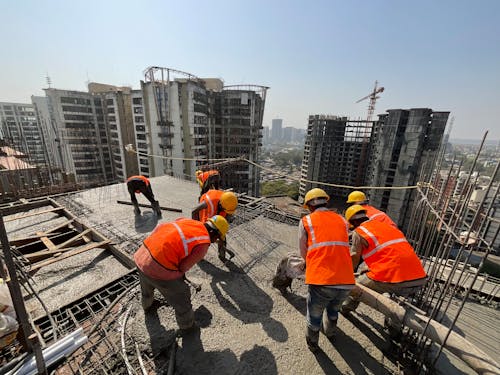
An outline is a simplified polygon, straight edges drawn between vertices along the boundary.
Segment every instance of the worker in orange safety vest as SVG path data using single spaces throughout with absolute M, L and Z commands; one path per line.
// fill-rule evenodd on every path
M 216 190 L 210 189 L 200 197 L 199 203 L 192 211 L 192 219 L 201 221 L 202 222 L 206 222 L 211 217 L 215 215 L 220 215 L 228 219 L 235 213 L 238 203 L 237 196 L 232 192 L 228 191 Z M 226 262 L 226 253 L 228 253 L 231 259 L 236 255 L 231 250 L 227 249 L 226 240 L 218 242 L 218 257 L 222 262 Z
M 229 225 L 226 219 L 219 214 L 208 219 L 205 223 L 187 218 L 181 218 L 171 222 L 159 224 L 151 234 L 144 241 L 134 255 L 134 260 L 138 270 L 142 296 L 142 305 L 145 311 L 152 307 L 154 300 L 154 289 L 158 289 L 169 305 L 174 308 L 176 318 L 181 334 L 195 329 L 194 314 L 191 302 L 191 295 L 189 287 L 186 283 L 185 273 L 205 256 L 211 243 L 225 238 Z
M 381 211 L 374 207 L 368 204 L 368 199 L 364 193 L 360 191 L 354 191 L 349 194 L 346 203 L 350 205 L 357 204 L 363 206 L 369 219 L 371 219 L 379 221 L 384 222 L 397 228 L 397 226 L 394 222 L 385 212 Z
M 216 190 L 220 188 L 220 175 L 219 171 L 215 170 L 211 170 L 205 171 L 198 170 L 196 173 L 196 179 L 201 189 L 200 194 L 200 198 L 204 194 L 210 189 L 214 189 Z
M 303 217 L 299 224 L 299 241 L 300 253 L 305 262 L 305 283 L 308 284 L 306 344 L 313 353 L 318 350 L 319 333 L 322 328 L 326 337 L 331 338 L 334 334 L 340 308 L 354 286 L 355 282 L 351 259 L 349 252 L 348 224 L 343 217 L 327 208 L 329 197 L 325 191 L 318 188 L 314 188 L 305 194 L 304 205 L 311 213 Z
M 141 193 L 151 202 L 151 206 L 153 210 L 158 217 L 161 217 L 162 215 L 159 203 L 155 198 L 152 190 L 150 181 L 147 177 L 140 175 L 135 175 L 128 178 L 126 182 L 128 191 L 130 195 L 132 203 L 134 207 L 134 212 L 137 216 L 141 214 L 139 206 L 137 199 L 135 195 Z
M 360 205 L 353 205 L 346 210 L 345 218 L 354 228 L 351 247 L 351 254 L 353 266 L 357 266 L 362 257 L 363 262 L 357 270 L 361 275 L 357 277 L 356 282 L 380 293 L 391 293 L 405 297 L 411 295 L 420 290 L 427 280 L 426 272 L 414 250 L 400 230 L 387 223 L 368 218 L 365 207 Z M 357 308 L 360 300 L 354 295 L 350 295 L 342 307 L 342 313 L 349 313 Z

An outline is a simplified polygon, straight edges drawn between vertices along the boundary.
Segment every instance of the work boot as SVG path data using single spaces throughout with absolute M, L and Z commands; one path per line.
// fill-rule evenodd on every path
M 334 336 L 337 324 L 337 319 L 333 320 L 329 319 L 327 314 L 326 311 L 323 315 L 322 320 L 322 331 L 328 339 L 330 339 Z
M 199 331 L 200 327 L 199 326 L 196 322 L 192 322 L 194 323 L 189 327 L 185 328 L 180 328 L 176 330 L 176 336 L 179 337 L 183 337 Z
M 153 210 L 156 214 L 157 216 L 161 218 L 162 216 L 162 212 L 158 201 L 155 201 L 152 205 Z
M 309 349 L 313 354 L 319 350 L 318 340 L 319 342 L 319 331 L 315 331 L 308 327 L 307 326 L 306 335 L 306 342 Z
M 134 204 L 134 214 L 138 216 L 141 215 L 141 212 L 139 207 L 138 204 Z

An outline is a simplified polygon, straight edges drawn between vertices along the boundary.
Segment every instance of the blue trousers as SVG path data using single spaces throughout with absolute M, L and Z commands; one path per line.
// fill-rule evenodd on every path
M 350 294 L 350 289 L 341 289 L 333 287 L 328 287 L 316 285 L 308 285 L 307 308 L 307 314 L 306 318 L 308 327 L 315 331 L 319 331 L 321 327 L 323 313 L 326 308 L 328 320 L 335 321 L 338 319 L 338 313 L 343 302 Z

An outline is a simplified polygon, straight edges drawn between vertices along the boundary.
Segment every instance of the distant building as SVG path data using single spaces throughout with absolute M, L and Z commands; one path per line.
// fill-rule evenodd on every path
M 282 134 L 283 134 L 282 140 L 287 143 L 293 142 L 292 141 L 294 127 L 285 127 L 283 130 Z
M 270 128 L 268 126 L 264 126 L 263 129 L 263 143 L 265 144 L 270 143 Z
M 194 180 L 195 170 L 211 164 L 210 159 L 221 159 L 242 157 L 254 162 L 258 162 L 262 140 L 262 122 L 267 87 L 251 85 L 224 86 L 223 81 L 215 78 L 199 78 L 191 74 L 167 68 L 151 67 L 146 72 L 146 81 L 141 83 L 146 131 L 147 155 L 160 155 L 164 158 L 149 156 L 147 160 L 150 176 L 157 176 L 166 174 Z M 259 169 L 247 162 L 242 161 L 228 165 L 221 169 L 223 187 L 232 188 L 236 191 L 255 195 L 259 195 Z M 141 159 L 140 165 L 141 171 L 144 166 Z
M 360 120 L 350 120 L 346 117 L 323 115 L 310 115 L 304 149 L 304 153 L 301 174 L 302 180 L 309 180 L 351 186 L 358 186 L 363 185 L 369 160 L 370 144 L 374 123 Z M 331 203 L 341 207 L 350 190 L 345 188 L 337 188 L 301 181 L 299 194 L 302 198 L 308 190 L 314 187 L 321 187 L 332 197 Z
M 150 81 L 141 83 L 144 111 L 145 133 L 139 135 L 142 146 L 147 144 L 147 154 L 164 156 L 164 158 L 148 157 L 149 176 L 158 176 L 167 174 L 184 178 L 194 178 L 198 163 L 193 159 L 208 159 L 208 91 L 203 80 L 189 74 L 187 78 L 179 77 L 163 83 Z M 139 162 L 142 171 L 144 166 L 143 159 Z M 219 80 L 221 87 L 223 82 Z
M 399 109 L 388 110 L 386 114 L 379 115 L 379 119 L 372 143 L 369 171 L 367 175 L 366 184 L 370 186 L 414 186 L 420 181 L 430 181 L 433 172 L 448 118 L 450 112 L 436 112 L 428 108 L 414 108 L 409 110 Z M 413 197 L 411 189 L 384 190 L 373 189 L 370 193 L 370 202 L 376 207 L 386 212 L 400 227 L 405 228 L 409 219 L 409 209 L 412 203 Z
M 272 122 L 271 136 L 271 140 L 275 142 L 281 140 L 283 135 L 282 124 L 283 126 L 283 120 L 281 119 L 273 119 Z
M 99 83 L 91 82 L 88 86 L 89 93 L 102 98 L 105 117 L 108 125 L 110 150 L 112 154 L 115 176 L 119 181 L 123 181 L 129 176 L 139 174 L 139 165 L 138 154 L 127 152 L 125 147 L 130 144 L 136 147 L 140 139 L 140 135 L 136 133 L 137 129 L 144 130 L 144 121 L 143 108 L 140 100 L 137 100 L 137 94 L 142 97 L 140 90 L 133 90 L 129 87 L 120 87 Z M 141 171 L 141 173 L 147 176 L 149 171 Z
M 216 99 L 214 108 L 215 118 L 209 129 L 210 139 L 210 158 L 233 158 L 242 157 L 254 163 L 258 163 L 262 144 L 262 126 L 267 87 L 252 85 L 233 85 L 224 87 L 222 91 L 213 93 Z M 223 185 L 228 188 L 233 187 L 235 191 L 255 196 L 260 196 L 260 169 L 252 164 L 247 162 L 232 163 L 231 168 L 222 168 L 221 172 Z
M 46 153 L 44 146 L 43 137 L 37 118 L 35 109 L 33 104 L 0 102 L 0 126 L 2 139 L 12 147 L 22 152 L 32 165 L 37 166 L 46 166 L 47 162 Z
M 305 133 L 305 129 L 296 128 L 292 128 L 292 137 L 291 141 L 294 143 L 299 143 L 299 144 L 304 142 Z
M 40 113 L 47 113 L 49 117 L 41 124 L 50 128 L 43 131 L 51 137 L 46 143 L 56 145 L 51 151 L 56 154 L 55 160 L 59 160 L 63 170 L 74 175 L 76 183 L 83 187 L 90 187 L 102 185 L 116 181 L 116 175 L 114 169 L 109 141 L 110 137 L 109 131 L 105 117 L 105 108 L 104 99 L 86 92 L 54 89 L 54 88 L 45 89 L 46 97 L 45 103 L 35 97 L 35 101 L 41 106 L 46 104 L 46 108 L 40 108 Z

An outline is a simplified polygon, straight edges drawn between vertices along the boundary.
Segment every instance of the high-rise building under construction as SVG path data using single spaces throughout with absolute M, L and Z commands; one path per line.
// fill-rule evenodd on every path
M 150 67 L 145 72 L 145 80 L 141 83 L 144 105 L 147 139 L 147 158 L 150 176 L 158 176 L 166 174 L 194 180 L 196 170 L 213 164 L 213 159 L 243 158 L 257 163 L 261 144 L 263 114 L 267 87 L 254 85 L 237 85 L 225 86 L 222 80 L 215 78 L 199 78 L 189 73 L 168 68 Z M 254 195 L 259 195 L 259 169 L 246 161 L 230 162 L 218 168 L 222 176 L 222 187 Z
M 364 184 L 372 142 L 374 122 L 361 120 L 350 120 L 346 117 L 322 115 L 311 115 L 308 122 L 301 173 L 300 194 L 302 198 L 308 190 L 319 185 L 307 181 L 319 181 L 338 185 L 357 186 Z M 320 186 L 331 196 L 334 204 L 342 201 L 349 194 L 349 189 L 324 185 Z M 342 204 L 335 204 L 340 208 Z
M 404 187 L 413 186 L 422 178 L 427 180 L 431 177 L 448 118 L 450 112 L 435 112 L 427 108 L 417 108 L 406 110 L 400 109 L 388 110 L 386 114 L 379 115 L 378 121 L 349 120 L 345 117 L 318 115 L 310 116 L 305 143 L 300 192 L 302 198 L 308 189 L 318 186 L 323 188 L 332 196 L 332 205 L 343 208 L 348 193 L 353 189 L 316 184 L 307 181 L 316 181 L 339 185 L 351 186 L 402 187 L 401 189 L 364 189 L 369 196 L 370 203 L 384 211 L 403 229 L 407 223 L 408 209 L 412 199 L 411 190 Z
M 405 187 L 414 186 L 420 181 L 430 181 L 434 169 L 449 115 L 449 112 L 436 112 L 428 108 L 413 108 L 408 110 L 402 109 L 392 109 L 379 116 L 372 152 L 369 172 L 366 181 L 366 185 L 384 187 Z M 370 200 L 373 205 L 386 212 L 400 227 L 405 228 L 409 219 L 408 211 L 412 200 L 412 189 L 403 188 L 390 190 L 374 189 L 370 191 Z

